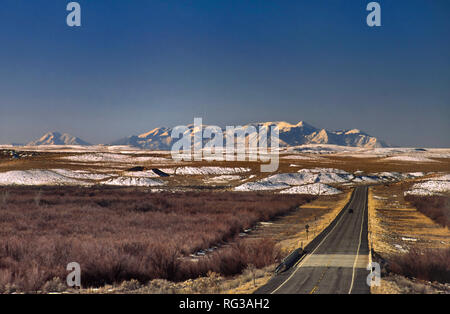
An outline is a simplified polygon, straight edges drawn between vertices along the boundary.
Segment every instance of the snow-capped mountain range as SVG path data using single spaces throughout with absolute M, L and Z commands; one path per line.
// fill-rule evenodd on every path
M 91 144 L 79 138 L 66 133 L 60 134 L 62 133 L 56 132 L 48 132 L 38 139 L 27 144 L 31 146 L 48 145 L 81 145 L 86 146 L 91 145 Z
M 364 147 L 368 148 L 383 147 L 389 146 L 384 142 L 357 129 L 350 130 L 332 131 L 325 129 L 318 129 L 302 121 L 296 124 L 291 124 L 287 122 L 271 122 L 253 123 L 242 126 L 240 130 L 244 130 L 251 126 L 255 127 L 258 131 L 259 126 L 276 126 L 279 130 L 280 146 L 285 147 L 302 145 L 307 144 L 332 144 L 344 146 Z M 130 136 L 110 143 L 110 145 L 128 145 L 142 148 L 160 150 L 169 150 L 174 140 L 171 137 L 172 128 L 155 128 L 149 132 L 138 135 Z M 194 124 L 186 126 L 193 132 L 199 132 L 201 129 L 194 129 Z M 224 138 L 227 131 L 223 128 Z M 203 125 L 204 129 L 208 125 Z
M 325 129 L 319 129 L 302 121 L 296 124 L 292 124 L 283 121 L 281 122 L 270 122 L 252 123 L 239 127 L 242 132 L 253 126 L 258 130 L 260 126 L 277 127 L 279 131 L 280 147 L 286 147 L 310 144 L 330 144 L 346 146 L 372 148 L 381 147 L 388 147 L 386 143 L 357 129 L 347 130 L 332 131 Z M 176 139 L 171 139 L 172 128 L 160 127 L 139 135 L 133 135 L 112 142 L 107 145 L 127 145 L 144 149 L 163 150 L 170 150 L 173 143 Z M 63 134 L 56 132 L 51 132 L 46 134 L 38 140 L 31 142 L 27 145 L 91 145 L 77 137 L 72 136 L 68 134 Z M 192 124 L 186 127 L 193 133 L 201 131 Z M 225 139 L 226 130 L 222 129 Z M 204 129 L 208 125 L 203 125 Z M 210 139 L 205 139 L 206 143 Z M 255 134 L 246 136 L 255 136 Z

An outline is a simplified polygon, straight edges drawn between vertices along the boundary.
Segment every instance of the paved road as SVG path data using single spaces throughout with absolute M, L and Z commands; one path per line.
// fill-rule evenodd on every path
M 370 293 L 369 287 L 366 283 L 366 278 L 369 272 L 366 268 L 369 262 L 368 235 L 367 195 L 368 187 L 357 187 L 354 192 L 350 201 L 332 223 L 317 237 L 306 248 L 309 253 L 302 258 L 297 264 L 289 270 L 274 277 L 265 285 L 254 293 L 304 294 L 345 294 L 349 293 L 356 294 Z M 351 207 L 353 213 L 348 212 Z

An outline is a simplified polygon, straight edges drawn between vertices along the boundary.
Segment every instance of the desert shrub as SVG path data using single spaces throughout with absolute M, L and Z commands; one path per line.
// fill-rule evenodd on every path
M 119 291 L 127 292 L 128 291 L 133 291 L 141 288 L 142 286 L 142 285 L 138 280 L 134 279 L 131 280 L 122 282 L 119 288 Z
M 49 289 L 52 281 L 57 278 L 64 282 L 67 275 L 66 264 L 77 261 L 81 267 L 81 279 L 84 287 L 118 283 L 134 279 L 144 283 L 157 278 L 176 281 L 207 275 L 209 271 L 226 276 L 239 273 L 250 264 L 260 267 L 273 263 L 279 257 L 274 242 L 267 240 L 239 239 L 238 234 L 258 222 L 282 215 L 314 198 L 300 195 L 277 195 L 261 193 L 207 192 L 148 193 L 145 189 L 50 187 L 10 187 L 8 191 L 8 210 L 0 210 L 0 289 L 31 291 Z M 201 249 L 205 249 L 215 245 L 223 247 L 196 262 L 185 262 L 184 257 Z
M 431 249 L 423 250 L 411 249 L 408 253 L 396 255 L 389 260 L 389 268 L 391 271 L 407 277 L 430 281 L 436 281 L 444 283 L 450 283 L 450 248 L 444 249 Z
M 280 261 L 281 257 L 280 251 L 273 240 L 267 239 L 250 239 L 239 241 L 228 247 L 219 250 L 202 258 L 196 262 L 189 262 L 180 264 L 180 271 L 176 280 L 185 280 L 189 278 L 202 277 L 207 276 L 208 272 L 212 271 L 225 276 L 232 276 L 240 273 L 251 265 L 260 268 L 267 266 Z
M 67 290 L 67 286 L 60 278 L 56 277 L 55 276 L 52 280 L 48 281 L 43 285 L 42 290 L 47 293 L 50 292 L 62 292 L 66 290 Z
M 42 192 L 42 190 L 39 190 L 35 195 L 33 200 L 34 200 L 35 205 L 38 206 L 41 204 Z
M 5 208 L 8 201 L 9 195 L 9 194 L 8 190 L 4 190 L 0 192 L 0 209 L 3 208 Z
M 450 225 L 450 197 L 446 196 L 420 196 L 406 195 L 405 200 L 411 203 L 415 207 L 422 213 L 430 218 L 439 224 L 445 227 Z

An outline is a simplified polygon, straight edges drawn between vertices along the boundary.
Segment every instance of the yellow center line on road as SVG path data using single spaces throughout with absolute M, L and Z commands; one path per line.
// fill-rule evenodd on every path
M 302 266 L 315 252 L 335 229 L 339 224 L 342 220 L 345 215 L 343 214 L 336 223 L 335 225 L 322 240 L 313 251 L 304 258 L 301 263 L 300 263 L 289 277 L 274 290 L 270 293 L 273 294 L 286 284 L 295 274 Z M 352 198 L 348 204 L 350 205 L 348 207 L 344 206 L 343 210 L 346 208 L 350 207 L 354 200 L 354 195 L 356 195 L 356 190 L 355 190 Z
M 324 277 L 329 268 L 330 263 L 331 259 L 330 257 L 328 260 L 327 266 L 326 264 L 326 269 L 322 272 L 321 276 L 316 284 L 310 292 L 309 294 L 312 294 L 317 290 L 320 283 Z
M 320 283 L 324 277 L 327 271 L 329 270 L 332 259 L 337 255 L 329 255 L 327 259 L 326 267 L 324 271 L 322 273 L 318 281 L 314 287 L 310 292 L 309 294 L 313 294 L 318 288 Z
M 364 205 L 362 216 L 360 233 L 359 238 L 359 242 L 357 250 L 356 255 L 353 266 L 351 284 L 349 289 L 348 294 L 351 294 L 353 287 L 355 276 L 355 274 L 356 266 L 359 255 L 360 248 L 362 240 L 362 235 L 364 219 L 364 216 L 367 205 L 366 203 L 367 201 L 367 195 L 366 197 L 367 189 L 365 192 L 365 197 L 366 201 Z

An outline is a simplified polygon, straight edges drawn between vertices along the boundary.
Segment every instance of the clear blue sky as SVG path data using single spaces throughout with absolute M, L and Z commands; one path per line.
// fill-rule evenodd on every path
M 147 131 L 155 127 L 192 123 L 194 116 L 202 117 L 205 124 L 232 125 L 255 121 L 285 120 L 291 122 L 306 121 L 316 126 L 332 129 L 359 128 L 394 145 L 407 146 L 450 147 L 450 0 L 379 0 L 382 10 L 382 28 L 369 28 L 366 24 L 366 6 L 369 0 L 214 0 L 135 0 L 79 0 L 82 10 L 82 28 L 71 28 L 66 25 L 66 0 L 2 0 L 0 4 L 0 143 L 27 142 L 49 131 L 67 132 L 93 143 L 106 143 L 122 137 Z

